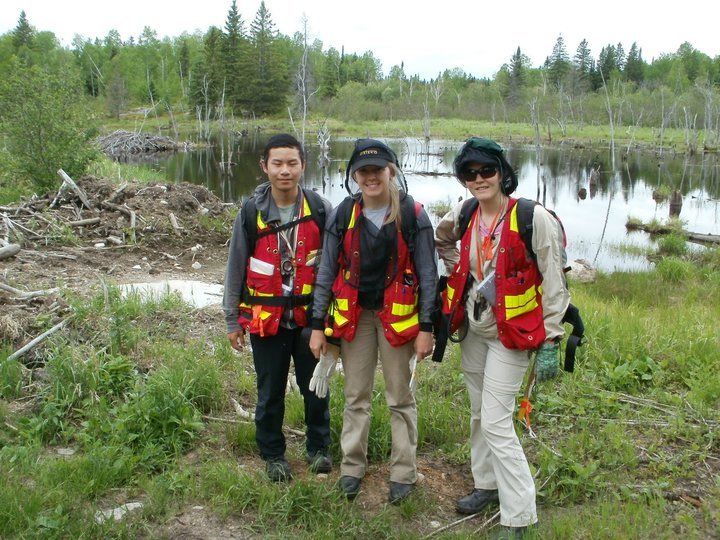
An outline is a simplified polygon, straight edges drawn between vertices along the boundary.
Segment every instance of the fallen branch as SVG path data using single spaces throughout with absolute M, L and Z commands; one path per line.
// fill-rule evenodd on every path
M 59 292 L 60 288 L 54 288 L 50 289 L 27 292 L 17 289 L 4 283 L 0 282 L 0 289 L 10 293 L 16 295 L 16 299 L 25 300 L 35 298 L 39 296 L 47 296 Z
M 7 361 L 16 359 L 22 356 L 40 343 L 49 336 L 61 329 L 69 322 L 70 318 L 67 318 L 62 321 L 47 331 L 35 338 L 27 344 L 20 349 L 8 356 Z
M 63 179 L 63 183 L 58 191 L 56 196 L 50 206 L 51 208 L 55 206 L 62 196 L 66 186 L 70 188 L 78 197 L 86 208 L 94 209 L 94 205 L 91 204 L 87 196 L 64 170 L 60 169 L 56 173 Z
M 96 218 L 91 218 L 68 222 L 68 225 L 72 227 L 79 227 L 89 225 L 94 225 L 100 223 L 101 219 L 98 217 L 94 217 Z

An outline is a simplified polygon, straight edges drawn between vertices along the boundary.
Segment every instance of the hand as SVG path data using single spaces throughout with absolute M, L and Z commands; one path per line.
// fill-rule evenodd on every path
M 327 341 L 324 332 L 321 330 L 312 330 L 312 331 L 309 343 L 309 347 L 316 359 L 320 359 L 322 354 L 326 353 L 327 349 Z
M 558 373 L 558 366 L 559 362 L 558 357 L 558 344 L 549 342 L 544 342 L 540 347 L 536 355 L 535 365 L 536 375 L 536 382 L 542 382 L 554 378 Z
M 309 384 L 309 390 L 314 391 L 319 398 L 324 398 L 327 394 L 329 386 L 329 379 L 335 371 L 337 360 L 337 353 L 340 350 L 336 347 L 327 347 L 327 351 L 320 354 L 320 359 L 315 369 Z
M 431 354 L 433 347 L 433 339 L 432 332 L 420 331 L 417 336 L 414 343 L 414 350 L 417 356 L 417 360 L 419 361 Z
M 227 338 L 230 343 L 232 348 L 238 351 L 243 351 L 244 347 L 244 332 L 241 328 L 241 330 L 234 331 L 227 334 Z

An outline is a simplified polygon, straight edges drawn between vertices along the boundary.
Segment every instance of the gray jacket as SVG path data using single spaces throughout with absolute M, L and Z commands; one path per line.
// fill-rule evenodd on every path
M 238 307 L 245 282 L 245 276 L 248 258 L 253 254 L 248 253 L 248 240 L 245 227 L 246 213 L 244 204 L 235 220 L 229 247 L 228 260 L 226 270 L 223 303 L 226 325 L 228 333 L 240 330 L 241 327 L 238 322 L 239 311 Z M 267 223 L 279 223 L 281 218 L 279 211 L 271 194 L 270 183 L 266 182 L 257 187 L 253 195 L 256 209 L 261 212 L 263 220 Z M 325 207 L 326 217 L 330 214 L 332 209 L 331 204 L 323 197 L 323 203 Z M 297 205 L 301 199 L 301 191 L 299 191 Z M 250 216 L 249 219 L 255 221 L 255 216 Z

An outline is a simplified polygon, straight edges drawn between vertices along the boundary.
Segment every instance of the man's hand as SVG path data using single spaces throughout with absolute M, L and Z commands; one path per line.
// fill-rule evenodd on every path
M 559 350 L 558 344 L 550 342 L 544 342 L 540 347 L 536 356 L 536 382 L 542 382 L 554 378 L 558 373 L 558 348 Z
M 228 332 L 227 336 L 232 348 L 238 351 L 243 351 L 244 347 L 244 332 L 243 329 L 232 332 Z
M 431 354 L 433 347 L 433 339 L 432 332 L 420 331 L 417 336 L 414 343 L 414 350 L 417 356 L 417 360 L 419 361 Z
M 327 353 L 327 341 L 324 332 L 321 330 L 312 330 L 310 339 L 309 344 L 310 349 L 316 359 L 320 359 L 321 355 Z

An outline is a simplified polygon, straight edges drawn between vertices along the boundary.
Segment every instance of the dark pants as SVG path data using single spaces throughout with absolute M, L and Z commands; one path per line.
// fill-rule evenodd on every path
M 317 362 L 309 348 L 309 344 L 301 335 L 301 328 L 289 330 L 281 327 L 276 336 L 262 337 L 254 334 L 250 335 L 257 381 L 258 400 L 255 414 L 256 440 L 263 460 L 284 455 L 286 448 L 285 438 L 282 430 L 285 408 L 285 395 L 291 356 L 294 360 L 296 380 L 304 399 L 305 422 L 307 427 L 306 436 L 306 449 L 310 454 L 330 446 L 329 409 L 328 411 L 329 397 L 321 399 L 309 390 L 308 386 Z

